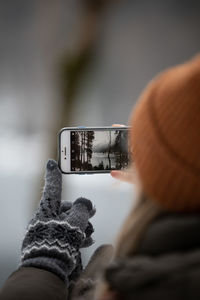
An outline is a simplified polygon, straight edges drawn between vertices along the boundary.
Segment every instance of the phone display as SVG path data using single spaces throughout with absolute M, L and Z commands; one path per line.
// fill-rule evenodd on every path
M 59 161 L 62 172 L 67 173 L 104 173 L 109 172 L 112 170 L 120 170 L 128 167 L 129 160 L 128 145 L 128 127 L 109 127 L 105 128 L 86 128 L 82 129 L 74 128 L 66 128 L 61 131 L 59 141 Z

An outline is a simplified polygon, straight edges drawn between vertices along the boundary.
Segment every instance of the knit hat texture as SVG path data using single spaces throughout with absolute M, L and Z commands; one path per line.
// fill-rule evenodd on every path
M 140 179 L 145 191 L 149 196 L 167 210 L 177 212 L 200 212 L 200 54 L 188 62 L 169 69 L 165 71 L 152 80 L 142 94 L 132 113 L 130 123 L 131 127 L 130 142 L 132 150 L 132 157 L 137 169 Z

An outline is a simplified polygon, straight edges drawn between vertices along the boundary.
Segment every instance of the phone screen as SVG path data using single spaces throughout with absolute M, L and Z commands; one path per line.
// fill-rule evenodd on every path
M 129 162 L 128 145 L 128 130 L 78 130 L 70 131 L 71 155 L 71 171 L 101 171 L 118 170 L 123 169 L 127 167 Z

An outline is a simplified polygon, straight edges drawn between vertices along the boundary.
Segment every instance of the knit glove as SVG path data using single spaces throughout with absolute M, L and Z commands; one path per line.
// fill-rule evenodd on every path
M 82 268 L 81 257 L 79 249 L 83 247 L 89 247 L 93 242 L 91 235 L 94 232 L 92 224 L 88 221 L 95 213 L 95 209 L 90 200 L 83 198 L 79 198 L 73 203 L 66 201 L 61 201 L 62 179 L 62 174 L 55 160 L 49 160 L 46 167 L 45 185 L 40 203 L 38 209 L 29 224 L 22 244 L 21 259 L 20 267 L 36 267 L 50 271 L 56 274 L 68 284 L 71 278 L 77 277 L 72 273 L 79 273 Z

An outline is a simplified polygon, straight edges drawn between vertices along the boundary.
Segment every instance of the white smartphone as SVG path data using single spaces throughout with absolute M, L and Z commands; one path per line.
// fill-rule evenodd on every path
M 60 130 L 58 137 L 58 161 L 62 173 L 71 174 L 85 174 L 104 173 L 108 173 L 112 170 L 120 170 L 128 167 L 129 162 L 128 141 L 128 135 L 129 127 L 92 127 L 94 128 L 86 127 L 67 127 Z

